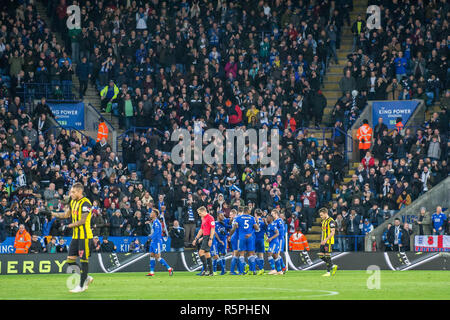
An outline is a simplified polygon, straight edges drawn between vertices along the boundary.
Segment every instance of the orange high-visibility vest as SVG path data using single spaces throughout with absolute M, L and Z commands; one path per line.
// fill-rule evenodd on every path
M 371 127 L 367 124 L 363 124 L 357 131 L 357 138 L 359 141 L 359 149 L 370 149 L 371 145 L 372 137 L 373 132 Z
M 31 245 L 31 237 L 29 233 L 25 230 L 21 234 L 19 230 L 16 234 L 14 245 L 15 251 L 15 253 L 22 254 L 27 254 L 28 250 Z
M 102 138 L 105 138 L 106 141 L 108 138 L 108 128 L 105 122 L 102 122 L 100 123 L 99 124 L 98 132 L 97 136 L 97 140 L 96 141 L 98 142 L 102 140 Z
M 302 251 L 306 250 L 308 251 L 310 250 L 309 245 L 305 236 L 300 232 L 295 232 L 297 233 L 292 234 L 289 240 L 289 250 L 294 251 Z

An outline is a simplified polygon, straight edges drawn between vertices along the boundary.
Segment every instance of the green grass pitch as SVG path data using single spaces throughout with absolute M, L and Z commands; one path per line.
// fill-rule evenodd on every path
M 59 299 L 68 300 L 72 299 L 93 300 L 137 300 L 141 299 L 188 300 L 216 299 L 220 300 L 251 299 L 285 300 L 289 299 L 304 300 L 320 299 L 381 300 L 404 299 L 433 300 L 450 299 L 450 279 L 448 271 L 380 271 L 380 289 L 368 289 L 367 284 L 370 275 L 363 271 L 338 271 L 334 277 L 325 278 L 320 276 L 325 272 L 317 270 L 309 271 L 288 271 L 285 275 L 235 276 L 230 275 L 210 277 L 200 277 L 188 272 L 175 272 L 171 278 L 166 272 L 159 272 L 153 277 L 146 277 L 144 273 L 132 273 L 92 274 L 94 281 L 86 292 L 75 294 L 69 293 L 67 287 L 68 274 L 36 275 L 11 275 L 3 276 L 0 282 L 0 300 L 15 299 Z

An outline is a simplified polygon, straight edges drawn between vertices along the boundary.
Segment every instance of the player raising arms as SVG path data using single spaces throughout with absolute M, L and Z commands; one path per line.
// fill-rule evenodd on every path
M 327 272 L 322 276 L 327 276 L 334 275 L 338 267 L 337 265 L 332 265 L 331 257 L 332 247 L 334 243 L 334 239 L 336 224 L 333 218 L 329 217 L 327 208 L 321 208 L 319 211 L 319 215 L 322 220 L 322 226 L 321 243 L 319 253 L 319 258 L 323 260 L 326 264 Z
M 152 232 L 150 235 L 151 240 L 150 249 L 150 272 L 145 276 L 154 276 L 154 272 L 155 266 L 157 261 L 167 268 L 170 276 L 174 275 L 173 274 L 173 270 L 161 256 L 162 238 L 162 226 L 159 220 L 159 210 L 154 208 L 150 214 L 150 218 L 152 222 Z
M 274 219 L 274 222 L 277 226 L 279 233 L 278 239 L 279 241 L 278 263 L 280 263 L 283 274 L 284 273 L 286 272 L 286 269 L 281 253 L 284 249 L 285 241 L 285 225 L 283 220 L 280 216 L 280 211 L 279 213 L 278 209 L 272 209 L 271 213 Z
M 67 263 L 70 266 L 76 266 L 81 270 L 80 283 L 73 289 L 69 291 L 72 293 L 77 293 L 85 291 L 94 279 L 88 275 L 90 250 L 92 246 L 93 236 L 90 224 L 91 216 L 91 202 L 83 194 L 84 188 L 81 183 L 75 183 L 71 188 L 69 194 L 71 199 L 68 207 L 64 213 L 52 212 L 52 216 L 62 219 L 71 217 L 73 222 L 68 225 L 68 227 L 73 229 L 73 233 L 68 252 Z M 77 257 L 80 257 L 81 267 L 76 263 Z
M 256 221 L 259 226 L 259 231 L 255 232 L 255 251 L 257 255 L 256 262 L 257 267 L 259 268 L 258 275 L 263 275 L 264 273 L 264 259 L 265 247 L 264 238 L 266 231 L 266 224 L 263 219 L 262 216 L 263 212 L 260 208 L 255 210 L 255 214 L 254 216 Z
M 259 226 L 256 222 L 254 217 L 250 215 L 250 211 L 248 207 L 244 207 L 244 214 L 239 216 L 235 219 L 231 233 L 233 233 L 237 228 L 239 231 L 239 237 L 238 244 L 239 254 L 240 254 L 238 267 L 240 275 L 244 274 L 245 262 L 245 253 L 247 253 L 248 260 L 249 264 L 250 274 L 256 275 L 256 266 L 255 243 L 255 230 L 259 232 Z
M 206 276 L 212 276 L 214 275 L 210 251 L 212 244 L 213 239 L 215 235 L 215 222 L 213 217 L 209 214 L 204 206 L 202 206 L 197 209 L 198 214 L 202 219 L 201 227 L 199 231 L 192 244 L 195 246 L 199 238 L 203 236 L 201 247 L 198 253 L 203 264 L 203 270 L 201 275 Z

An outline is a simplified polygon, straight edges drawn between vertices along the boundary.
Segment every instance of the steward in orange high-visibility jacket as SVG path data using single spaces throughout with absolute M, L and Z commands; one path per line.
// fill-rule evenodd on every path
M 363 124 L 357 131 L 357 138 L 359 142 L 360 156 L 361 160 L 366 154 L 366 152 L 370 150 L 372 142 L 373 131 L 371 127 L 369 126 L 367 118 L 363 120 Z
M 108 136 L 108 128 L 105 122 L 101 117 L 99 120 L 99 122 L 100 122 L 98 127 L 97 142 L 101 141 L 104 137 L 107 142 Z
M 298 228 L 295 233 L 293 233 L 289 239 L 289 250 L 292 251 L 308 251 L 310 250 L 308 242 L 305 236 L 301 232 L 299 228 Z
M 22 254 L 27 254 L 29 249 L 31 245 L 31 238 L 30 234 L 26 231 L 25 226 L 21 224 L 17 233 L 16 233 L 14 245 L 15 251 L 15 253 Z

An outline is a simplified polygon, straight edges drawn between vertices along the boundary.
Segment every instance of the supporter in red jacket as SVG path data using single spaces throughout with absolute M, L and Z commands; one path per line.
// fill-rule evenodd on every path
M 312 189 L 311 185 L 307 185 L 306 188 L 305 192 L 302 194 L 300 198 L 303 205 L 303 210 L 305 213 L 307 220 L 307 229 L 309 232 L 312 226 L 315 212 L 315 210 L 317 203 L 317 196 L 316 192 Z
M 369 168 L 374 167 L 375 163 L 375 159 L 374 158 L 371 154 L 371 152 L 367 151 L 365 157 L 363 158 L 361 162 L 366 170 Z

